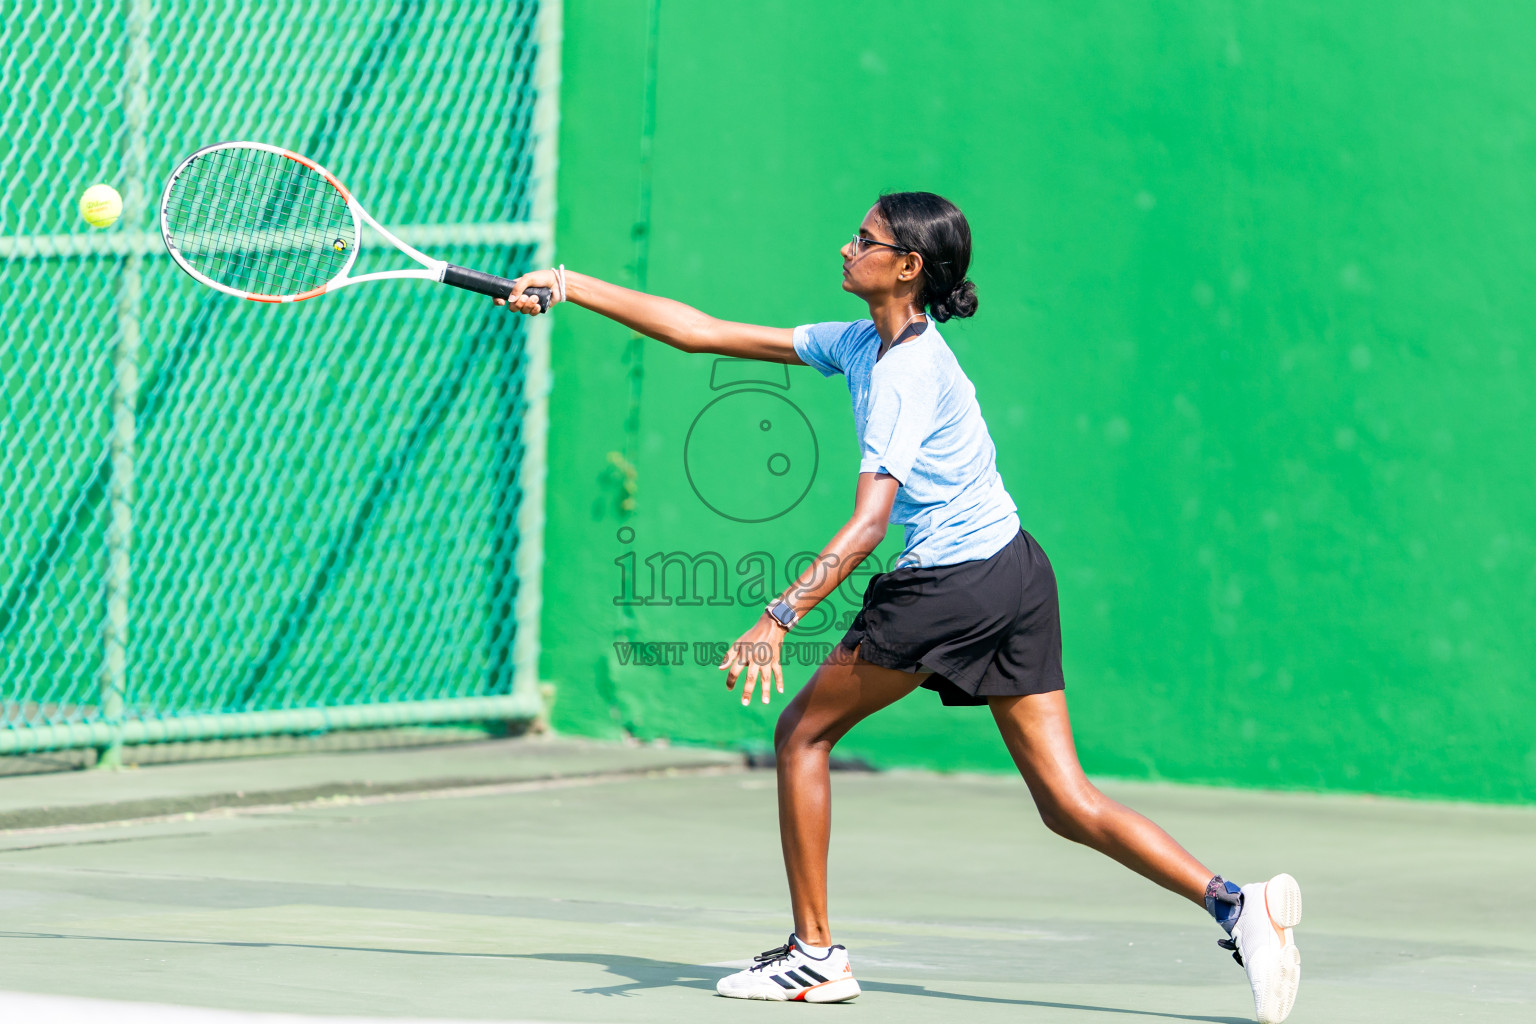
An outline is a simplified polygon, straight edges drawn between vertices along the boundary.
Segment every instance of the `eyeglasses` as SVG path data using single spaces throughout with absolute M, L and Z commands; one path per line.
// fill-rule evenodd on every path
M 886 243 L 854 234 L 851 239 L 855 258 L 861 253 L 861 246 L 879 246 L 888 248 L 903 254 L 908 254 L 914 251 L 891 243 Z

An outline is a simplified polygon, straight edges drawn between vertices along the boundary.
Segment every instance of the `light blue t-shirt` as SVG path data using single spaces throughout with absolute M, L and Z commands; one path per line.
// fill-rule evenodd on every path
M 922 334 L 894 346 L 877 361 L 880 339 L 872 321 L 830 322 L 796 327 L 793 337 L 795 351 L 803 361 L 828 376 L 841 372 L 847 380 L 861 453 L 859 472 L 884 472 L 900 482 L 889 522 L 905 526 L 905 547 L 898 559 L 898 566 L 938 566 L 989 558 L 1010 542 L 1021 529 L 1016 507 L 996 470 L 994 446 L 975 397 L 975 389 L 932 322 Z

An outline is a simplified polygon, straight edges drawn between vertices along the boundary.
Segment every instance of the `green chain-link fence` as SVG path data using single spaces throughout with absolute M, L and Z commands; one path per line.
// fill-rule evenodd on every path
M 85 0 L 79 3 L 11 5 L 0 23 L 0 390 L 0 752 L 166 740 L 428 721 L 525 718 L 534 715 L 546 368 L 544 331 L 459 291 L 416 282 L 385 282 L 286 307 L 246 302 L 199 287 L 165 256 L 155 219 L 159 191 L 176 161 L 208 142 L 247 138 L 309 154 L 337 175 L 381 221 L 433 256 L 510 275 L 549 258 L 559 49 L 559 3 L 525 0 L 469 5 L 437 0 L 236 3 L 231 0 Z M 97 180 L 114 184 L 126 198 L 121 221 L 99 232 L 80 221 L 75 197 Z M 361 253 L 358 272 L 397 264 L 405 258 L 381 247 Z

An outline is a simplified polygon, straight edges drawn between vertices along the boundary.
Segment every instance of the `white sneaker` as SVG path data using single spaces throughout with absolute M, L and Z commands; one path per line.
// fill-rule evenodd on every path
M 717 993 L 726 997 L 782 1001 L 803 1001 L 813 1003 L 830 1003 L 851 1000 L 862 992 L 852 974 L 846 950 L 842 945 L 831 946 L 822 957 L 816 957 L 802 949 L 796 936 L 792 935 L 785 945 L 758 955 L 753 966 L 722 978 L 717 984 Z
M 1253 883 L 1242 887 L 1242 909 L 1233 929 L 1231 943 L 1222 943 L 1229 948 L 1235 947 L 1235 957 L 1245 969 L 1250 982 L 1259 1024 L 1280 1024 L 1291 1012 L 1298 992 L 1301 970 L 1300 955 L 1291 931 L 1299 922 L 1303 910 L 1300 887 L 1292 876 L 1281 873 L 1265 883 Z

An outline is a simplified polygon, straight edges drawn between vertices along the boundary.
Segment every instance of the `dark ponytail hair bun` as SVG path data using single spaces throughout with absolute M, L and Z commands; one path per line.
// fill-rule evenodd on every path
M 932 315 L 936 321 L 943 322 L 955 317 L 962 318 L 974 316 L 978 303 L 974 284 L 968 279 L 964 279 L 956 286 L 945 299 L 932 303 Z
M 943 322 L 955 317 L 973 316 L 978 305 L 974 284 L 966 278 L 971 256 L 971 236 L 968 222 L 959 208 L 944 198 L 930 192 L 893 192 L 881 196 L 876 205 L 896 244 L 922 256 L 925 282 L 921 300 L 936 321 Z

